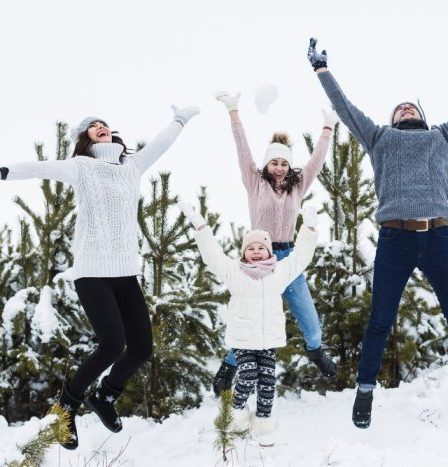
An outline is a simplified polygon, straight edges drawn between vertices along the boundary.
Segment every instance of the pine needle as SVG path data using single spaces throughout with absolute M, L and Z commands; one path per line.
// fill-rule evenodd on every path
M 42 465 L 46 452 L 51 445 L 58 443 L 65 443 L 70 441 L 69 423 L 70 419 L 69 413 L 59 405 L 54 404 L 47 415 L 55 415 L 56 419 L 43 429 L 39 431 L 37 435 L 25 444 L 17 446 L 24 457 L 23 461 L 13 461 L 7 464 L 8 467 L 38 467 Z

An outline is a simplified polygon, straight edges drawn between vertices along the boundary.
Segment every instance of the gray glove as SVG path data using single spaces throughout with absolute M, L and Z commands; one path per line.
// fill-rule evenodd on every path
M 9 169 L 6 167 L 0 167 L 1 179 L 2 180 L 6 180 L 7 176 L 9 172 Z
M 322 67 L 327 67 L 327 54 L 326 50 L 322 50 L 320 54 L 316 50 L 317 39 L 313 38 L 310 38 L 310 44 L 308 48 L 308 51 L 307 55 L 309 60 L 315 71 Z

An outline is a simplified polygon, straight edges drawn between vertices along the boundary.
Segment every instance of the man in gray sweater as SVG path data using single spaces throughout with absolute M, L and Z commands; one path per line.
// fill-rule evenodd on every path
M 311 39 L 308 51 L 308 57 L 324 89 L 340 118 L 369 155 L 375 175 L 375 188 L 378 201 L 376 220 L 381 226 L 375 260 L 371 315 L 364 336 L 357 380 L 358 388 L 353 409 L 352 420 L 357 427 L 366 428 L 370 426 L 373 392 L 387 339 L 396 317 L 401 295 L 410 276 L 416 267 L 424 273 L 434 289 L 445 317 L 448 316 L 448 123 L 428 128 L 424 115 L 415 104 L 408 102 L 398 104 L 393 110 L 390 125 L 378 126 L 349 101 L 327 68 L 327 55 L 325 51 L 317 52 L 315 39 Z

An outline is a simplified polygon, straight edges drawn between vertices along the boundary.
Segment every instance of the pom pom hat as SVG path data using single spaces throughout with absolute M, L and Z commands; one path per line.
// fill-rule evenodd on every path
M 244 258 L 245 249 L 252 243 L 259 243 L 265 246 L 271 255 L 273 254 L 272 246 L 272 242 L 268 232 L 261 230 L 252 230 L 246 234 L 243 240 L 241 249 L 241 253 Z
M 263 168 L 273 159 L 279 158 L 284 159 L 288 162 L 289 166 L 292 167 L 292 152 L 290 148 L 286 145 L 278 142 L 274 142 L 269 144 L 266 150 L 265 155 L 263 161 Z

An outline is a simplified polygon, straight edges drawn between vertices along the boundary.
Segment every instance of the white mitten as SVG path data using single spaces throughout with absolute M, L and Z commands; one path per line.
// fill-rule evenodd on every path
M 333 131 L 335 124 L 339 122 L 339 119 L 336 112 L 334 111 L 328 112 L 324 109 L 321 109 L 322 111 L 324 121 L 323 122 L 323 126 L 331 128 Z
M 230 95 L 225 91 L 218 91 L 214 94 L 216 99 L 224 104 L 229 112 L 238 110 L 238 101 L 241 94 L 240 92 L 232 96 Z
M 179 208 L 194 227 L 196 229 L 205 225 L 206 225 L 206 221 L 202 215 L 196 211 L 191 203 L 182 202 L 178 202 L 177 204 Z
M 303 225 L 306 227 L 316 228 L 318 221 L 318 217 L 316 208 L 312 206 L 308 206 L 301 210 L 301 212 L 303 220 Z
M 173 105 L 172 104 L 172 108 L 174 113 L 174 120 L 178 122 L 183 126 L 188 122 L 191 118 L 200 113 L 200 109 L 198 107 L 194 106 L 190 106 L 182 108 L 178 108 L 177 106 Z

